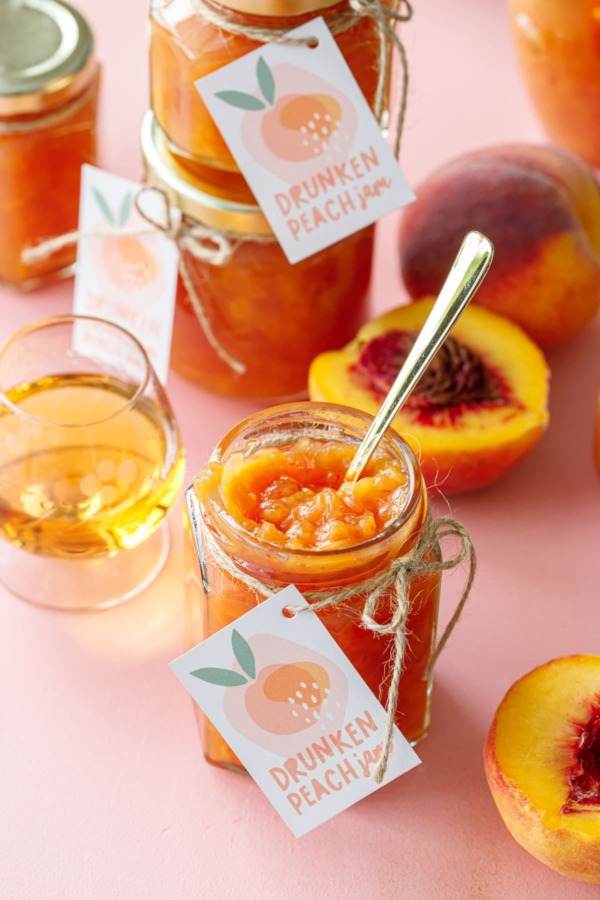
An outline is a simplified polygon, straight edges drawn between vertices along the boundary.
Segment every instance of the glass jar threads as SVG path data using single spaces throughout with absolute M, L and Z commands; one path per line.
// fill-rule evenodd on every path
M 26 264 L 21 259 L 22 250 L 42 240 L 77 228 L 79 206 L 80 174 L 82 163 L 94 163 L 96 158 L 96 109 L 100 69 L 93 56 L 93 37 L 88 24 L 78 12 L 60 0 L 23 0 L 2 5 L 2 26 L 0 36 L 0 281 L 21 288 L 32 287 L 49 277 L 69 269 L 75 260 L 76 247 L 68 247 L 47 258 Z
M 186 601 L 186 643 L 189 648 L 249 611 L 269 593 L 293 583 L 310 602 L 318 601 L 318 591 L 344 592 L 340 600 L 316 613 L 376 696 L 386 705 L 394 643 L 364 626 L 360 616 L 369 593 L 399 557 L 410 554 L 421 540 L 427 520 L 427 498 L 420 470 L 411 449 L 390 430 L 357 482 L 344 482 L 344 474 L 372 419 L 369 415 L 341 406 L 312 403 L 282 405 L 253 415 L 231 430 L 219 443 L 210 461 L 187 494 L 188 523 Z M 430 664 L 435 638 L 441 572 L 426 565 L 440 557 L 434 540 L 422 552 L 422 568 L 414 567 L 406 594 L 408 610 L 404 625 L 406 641 L 394 720 L 407 739 L 413 743 L 421 739 L 428 729 L 431 682 Z M 212 725 L 204 719 L 202 729 L 205 756 L 211 763 L 240 770 L 240 762 Z M 398 598 L 394 579 L 382 591 L 374 615 L 381 624 L 393 618 Z
M 322 15 L 336 37 L 337 43 L 367 100 L 372 106 L 377 90 L 379 75 L 380 35 L 375 17 L 355 14 L 347 0 L 258 0 L 228 0 L 224 2 L 209 0 L 153 0 L 151 10 L 150 70 L 152 107 L 158 122 L 176 151 L 197 161 L 218 168 L 236 171 L 238 167 L 196 88 L 194 82 L 262 45 L 252 34 L 263 34 L 262 41 L 266 41 Z
M 294 265 L 289 263 L 247 187 L 237 186 L 226 189 L 217 179 L 203 180 L 183 169 L 169 151 L 166 139 L 151 113 L 147 113 L 142 128 L 142 146 L 145 162 L 147 183 L 163 190 L 173 205 L 181 209 L 183 226 L 191 236 L 200 226 L 204 231 L 197 254 L 180 246 L 183 275 L 179 283 L 173 332 L 172 363 L 175 370 L 190 380 L 216 393 L 255 399 L 292 398 L 306 396 L 308 367 L 320 351 L 342 346 L 350 340 L 366 314 L 366 302 L 371 270 L 374 229 L 373 225 Z

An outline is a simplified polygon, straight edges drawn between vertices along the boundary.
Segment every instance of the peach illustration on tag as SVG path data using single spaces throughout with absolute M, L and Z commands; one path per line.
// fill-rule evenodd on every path
M 230 669 L 211 667 L 190 672 L 194 677 L 214 685 L 224 687 L 223 708 L 228 721 L 242 735 L 257 745 L 278 755 L 289 755 L 297 747 L 300 734 L 302 742 L 314 740 L 342 725 L 347 705 L 348 686 L 346 677 L 335 664 L 310 648 L 273 635 L 256 635 L 247 640 L 235 628 L 232 632 L 232 648 L 237 665 Z
M 256 73 L 260 96 L 236 90 L 218 91 L 215 96 L 229 105 L 244 111 L 240 129 L 240 136 L 247 150 L 260 165 L 271 173 L 288 182 L 294 182 L 315 172 L 325 164 L 339 163 L 348 157 L 357 130 L 357 112 L 350 99 L 336 87 L 308 70 L 286 63 L 269 66 L 262 56 L 257 60 Z M 301 94 L 297 89 L 299 84 L 305 89 Z
M 146 306 L 156 302 L 160 272 L 159 249 L 154 235 L 138 235 L 119 234 L 117 230 L 125 228 L 131 221 L 133 193 L 129 192 L 124 195 L 117 209 L 113 209 L 99 189 L 93 188 L 91 192 L 102 217 L 99 229 L 115 229 L 115 235 L 109 234 L 93 242 L 92 253 L 96 271 L 102 281 L 108 281 L 113 291 L 135 297 L 136 303 Z

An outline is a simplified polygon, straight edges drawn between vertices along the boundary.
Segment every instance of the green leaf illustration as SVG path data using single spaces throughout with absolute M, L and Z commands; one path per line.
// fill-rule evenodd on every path
M 262 57 L 259 57 L 257 65 L 257 77 L 260 89 L 264 97 L 270 105 L 274 105 L 275 91 L 275 83 L 273 75 L 268 65 Z
M 246 110 L 258 110 L 266 108 L 265 104 L 260 100 L 252 95 L 237 91 L 223 91 L 215 93 L 215 96 L 234 107 Z
M 247 683 L 247 679 L 238 673 L 230 670 L 218 668 L 209 667 L 194 670 L 190 674 L 199 679 L 209 683 L 224 686 L 238 686 Z
M 130 191 L 123 199 L 121 206 L 119 218 L 119 222 L 120 226 L 124 226 L 128 219 L 131 211 L 132 203 L 132 194 Z
M 100 209 L 105 217 L 111 224 L 115 225 L 115 220 L 112 212 L 107 202 L 101 192 L 97 189 L 93 187 L 93 194 Z
M 238 631 L 234 629 L 232 632 L 232 647 L 236 658 L 243 671 L 253 680 L 256 676 L 256 668 L 254 655 L 248 643 Z

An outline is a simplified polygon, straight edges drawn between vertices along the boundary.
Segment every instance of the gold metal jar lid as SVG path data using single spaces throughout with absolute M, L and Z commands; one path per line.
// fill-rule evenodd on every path
M 272 231 L 260 207 L 256 205 L 245 204 L 228 198 L 225 188 L 218 184 L 219 170 L 215 170 L 215 183 L 196 177 L 180 165 L 169 151 L 166 136 L 158 125 L 152 112 L 148 111 L 144 117 L 141 130 L 141 147 L 145 165 L 145 179 L 147 184 L 160 188 L 166 192 L 171 203 L 185 214 L 206 226 L 242 234 L 271 235 Z
M 290 18 L 325 9 L 338 5 L 341 0 L 220 0 L 214 5 L 255 16 L 274 17 L 286 17 Z
M 87 22 L 81 14 L 61 0 L 0 0 L 0 116 L 10 116 L 44 111 L 60 105 L 84 89 L 93 76 L 96 68 L 92 61 L 93 35 Z

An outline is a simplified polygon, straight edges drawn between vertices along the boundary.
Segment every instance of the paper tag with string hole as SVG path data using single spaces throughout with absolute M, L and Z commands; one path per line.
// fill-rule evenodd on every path
M 123 327 L 137 338 L 143 346 L 160 381 L 165 383 L 168 375 L 178 270 L 178 250 L 174 243 L 149 224 L 136 210 L 134 200 L 142 185 L 92 166 L 84 164 L 82 171 L 79 222 L 78 230 L 89 237 L 79 239 L 74 292 L 74 313 L 106 319 Z M 99 347 L 92 342 L 85 346 L 85 331 L 78 331 L 78 349 L 111 362 L 117 359 L 121 362 L 119 345 Z M 148 191 L 140 201 L 144 211 L 160 222 L 164 219 L 164 207 L 158 194 Z M 172 216 L 180 215 L 178 210 L 172 210 Z
M 387 713 L 298 590 L 290 585 L 169 664 L 201 709 L 235 753 L 297 838 L 303 835 L 420 763 L 420 759 L 396 727 L 387 769 L 382 785 L 376 784 L 372 776 L 382 748 Z M 284 611 L 290 606 L 303 608 L 291 618 Z
M 316 46 L 269 43 L 195 82 L 197 88 L 290 262 L 296 263 L 373 223 L 386 214 L 410 202 L 415 198 L 372 112 L 322 16 L 288 33 L 292 37 L 315 37 Z

